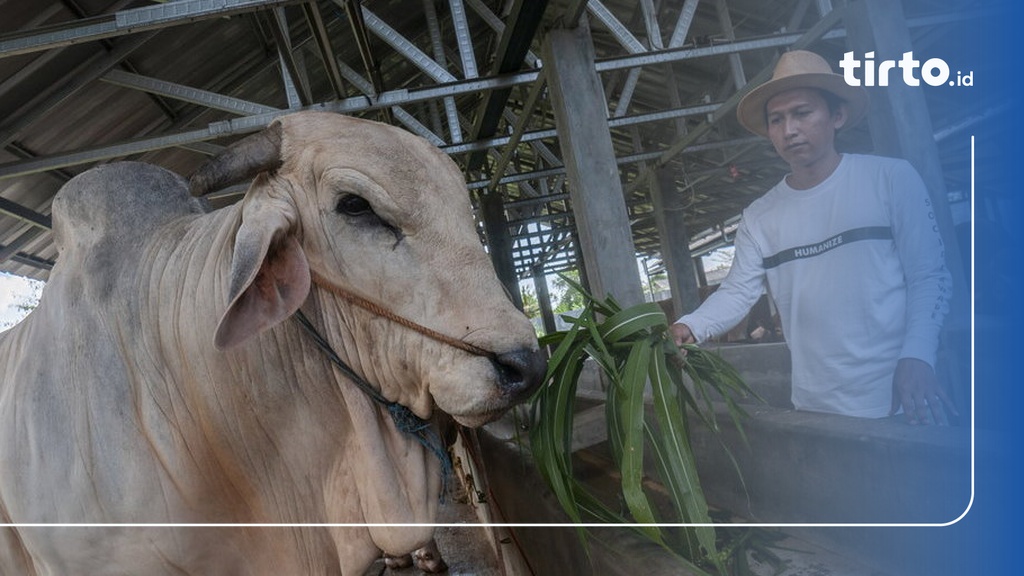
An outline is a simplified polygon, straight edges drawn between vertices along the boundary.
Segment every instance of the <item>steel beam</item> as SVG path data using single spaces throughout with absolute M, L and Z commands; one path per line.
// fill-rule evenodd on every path
M 480 0 L 465 0 L 477 15 L 500 37 L 504 35 L 505 23 L 499 18 Z M 524 60 L 529 68 L 539 68 L 537 56 L 532 51 L 527 50 Z
M 25 265 L 39 269 L 48 271 L 52 269 L 55 263 L 52 261 L 21 252 L 18 252 L 9 258 L 9 259 L 19 264 Z M 0 250 L 3 250 L 4 246 L 0 245 Z
M 629 53 L 634 54 L 642 53 L 647 51 L 640 41 L 629 31 L 627 27 L 620 22 L 599 0 L 590 0 L 587 4 L 587 9 L 616 39 Z
M 281 110 L 210 124 L 207 128 L 185 132 L 138 139 L 114 145 L 79 150 L 53 156 L 0 164 L 0 179 L 8 178 L 92 162 L 107 160 L 127 155 L 176 146 L 186 146 L 225 136 L 247 134 L 263 128 L 275 118 L 290 111 Z M 386 93 L 383 98 L 355 97 L 346 99 L 336 106 L 323 105 L 312 108 L 350 113 L 383 107 L 431 100 L 437 97 L 434 89 L 424 89 L 430 95 L 420 98 L 414 93 L 398 91 L 410 98 L 390 98 Z M 718 104 L 712 104 L 609 120 L 609 125 L 613 127 L 707 113 L 717 108 Z M 501 137 L 474 143 L 442 147 L 446 152 L 451 155 L 473 151 L 485 151 L 493 147 L 508 144 L 510 137 Z M 528 132 L 522 136 L 521 142 L 557 137 L 557 130 L 550 129 Z M 357 79 L 367 82 L 348 67 L 342 65 L 342 71 L 350 82 L 358 86 Z M 518 84 L 537 80 L 538 72 L 529 72 L 518 75 Z M 466 92 L 476 92 L 481 79 L 467 85 Z M 484 187 L 488 183 L 484 180 L 475 187 Z M 689 150 L 700 149 L 699 145 Z
M 689 132 L 667 149 L 651 168 L 655 170 L 664 166 L 682 151 L 709 131 L 714 124 L 733 111 L 745 94 L 769 78 L 772 72 L 771 67 L 766 67 L 740 90 L 728 99 L 712 114 L 710 119 Z M 829 34 L 831 29 L 841 20 L 843 10 L 839 9 L 832 12 L 803 34 L 797 36 L 790 44 L 795 49 L 803 48 Z M 628 192 L 633 192 L 639 187 L 645 185 L 652 172 L 647 170 L 629 186 Z M 738 42 L 731 46 L 744 43 Z
M 674 174 L 670 169 L 664 168 L 659 170 L 652 182 L 650 193 L 658 235 L 660 239 L 659 246 L 669 282 L 671 294 L 671 301 L 675 317 L 693 311 L 700 303 L 692 257 L 688 247 L 689 237 L 685 220 L 686 206 L 683 197 L 676 188 Z
M 341 73 L 344 79 L 355 86 L 357 90 L 369 98 L 373 98 L 377 95 L 372 83 L 342 61 L 338 60 L 337 62 Z
M 15 33 L 0 36 L 0 58 L 54 48 L 188 23 L 196 21 L 222 17 L 297 3 L 302 0 L 178 0 L 170 3 L 153 5 L 119 11 L 111 15 L 93 17 L 46 27 L 36 30 L 29 34 Z
M 472 37 L 469 28 L 465 7 L 462 0 L 449 0 L 449 4 L 459 52 L 463 70 L 463 76 L 466 78 L 476 78 L 480 76 L 477 67 L 475 54 L 472 42 Z
M 742 52 L 772 48 L 788 47 L 799 41 L 803 35 L 799 33 L 787 33 L 764 38 L 718 44 L 712 46 L 696 48 L 672 48 L 661 51 L 656 51 L 616 58 L 607 59 L 596 62 L 595 67 L 597 71 L 601 73 L 635 67 L 684 61 L 689 59 L 732 54 Z M 833 39 L 842 38 L 846 35 L 844 30 L 836 29 L 821 35 L 817 39 Z
M 720 24 L 727 39 L 734 42 L 736 38 L 734 29 L 726 0 L 716 0 L 716 10 Z M 730 67 L 735 88 L 740 91 L 746 83 L 746 77 L 739 54 L 734 53 L 729 55 Z
M 645 53 L 648 49 L 598 0 L 591 0 L 588 4 L 588 9 L 616 38 L 623 47 L 631 54 Z M 632 68 L 629 72 L 616 104 L 614 116 L 619 117 L 626 114 L 641 73 L 641 68 Z M 654 17 L 652 0 L 645 0 L 641 7 L 644 11 L 645 21 L 648 26 L 648 35 L 652 34 L 650 26 Z M 658 47 L 661 48 L 660 32 L 654 31 L 650 44 L 654 42 L 653 38 L 657 39 Z
M 346 97 L 344 86 L 337 59 L 335 55 L 325 23 L 315 1 L 303 3 L 303 9 L 317 47 L 336 98 L 340 99 Z
M 212 92 L 123 71 L 114 68 L 105 74 L 99 79 L 107 83 L 179 100 L 206 107 L 242 115 L 250 115 L 276 111 L 280 109 Z
M 439 136 L 430 130 L 411 114 L 401 107 L 397 106 L 391 108 L 392 112 L 397 120 L 405 126 L 411 131 L 429 141 L 434 145 L 439 147 L 445 144 L 444 140 Z
M 707 142 L 689 146 L 682 152 L 687 153 L 696 153 L 725 148 L 762 143 L 763 139 L 755 136 L 751 136 L 723 141 Z M 502 185 L 564 175 L 565 171 L 565 166 L 558 166 L 529 172 L 506 175 L 499 180 L 497 184 Z M 657 160 L 663 155 L 665 151 L 657 150 L 628 155 L 616 158 L 616 164 L 623 165 L 647 162 Z M 486 180 L 468 182 L 467 186 L 469 190 L 485 188 L 490 185 L 490 181 Z
M 435 60 L 442 68 L 447 64 L 439 22 L 433 0 L 423 0 L 424 12 Z M 452 143 L 457 144 L 462 142 L 462 132 L 459 120 L 457 107 L 454 98 L 446 97 L 443 102 Z
M 0 263 L 5 262 L 19 255 L 22 248 L 38 238 L 43 234 L 43 230 L 35 227 L 30 227 L 7 245 L 0 247 Z
M 229 123 L 214 123 L 204 129 L 130 141 L 115 145 L 75 151 L 70 153 L 0 165 L 0 179 L 36 173 L 54 169 L 111 159 L 154 150 L 213 139 L 225 135 L 252 132 L 261 128 L 273 119 L 263 115 L 253 117 L 252 123 L 232 130 Z
M 411 62 L 418 68 L 439 83 L 455 82 L 457 79 L 439 64 L 424 53 L 414 44 L 390 26 L 365 6 L 361 6 L 363 17 L 369 30 Z
M 681 10 L 668 45 L 669 48 L 675 48 L 683 46 L 688 35 L 696 10 L 699 0 L 685 0 L 684 4 Z
M 653 0 L 641 0 L 641 9 L 650 48 L 659 50 L 665 47 L 658 22 L 657 17 L 657 12 Z
M 513 132 L 508 143 L 504 148 L 499 159 L 494 167 L 494 173 L 489 188 L 489 192 L 494 192 L 498 181 L 503 175 L 524 131 L 531 114 L 546 84 L 546 80 L 543 73 L 532 86 L 525 103 L 523 111 L 515 123 Z
M 25 79 L 31 76 L 43 68 L 61 53 L 58 49 L 45 54 L 39 55 L 26 64 L 20 67 L 0 83 L 0 97 L 4 96 L 8 91 L 18 85 Z M 40 24 L 53 17 L 64 9 L 59 3 L 54 3 L 39 11 L 20 31 L 25 32 L 30 32 Z
M 513 259 L 513 242 L 509 233 L 501 193 L 491 192 L 480 195 L 480 209 L 491 259 L 495 269 L 496 274 L 517 307 L 521 310 L 523 306 Z
M 541 160 L 546 162 L 552 166 L 560 166 L 562 163 L 560 158 L 546 145 L 537 138 L 532 138 L 527 141 L 534 154 Z M 528 108 L 524 107 L 523 113 L 519 117 L 510 110 L 506 109 L 503 114 L 503 117 L 514 126 L 519 125 L 521 116 L 525 114 Z M 528 119 L 524 124 L 524 128 L 528 123 Z M 542 81 L 539 78 L 538 82 Z
M 542 19 L 549 0 L 515 0 L 510 15 L 511 24 L 503 28 L 490 76 L 497 76 L 510 73 L 520 69 Z M 484 95 L 475 115 L 475 121 L 470 140 L 492 137 L 496 132 L 504 109 L 511 93 L 509 89 L 495 89 Z M 466 165 L 468 171 L 477 170 L 483 163 L 485 156 L 481 154 L 471 154 Z
M 798 29 L 805 16 L 810 4 L 810 0 L 800 0 L 798 4 L 791 15 L 787 25 L 787 30 L 794 30 Z
M 626 80 L 620 93 L 613 115 L 615 117 L 621 117 L 625 115 L 628 110 L 634 92 L 639 80 L 640 75 L 643 69 L 638 67 L 630 69 Z
M 48 112 L 108 71 L 154 36 L 157 32 L 149 32 L 117 43 L 114 49 L 102 56 L 93 59 L 81 68 L 79 73 L 68 79 L 46 94 L 41 94 L 11 114 L 4 122 L 0 123 L 0 146 L 5 146 L 18 136 L 21 131 L 27 128 Z
M 9 216 L 47 231 L 52 230 L 52 222 L 50 216 L 44 215 L 12 201 L 6 198 L 0 197 L 0 213 Z
M 436 146 L 443 147 L 447 143 L 435 132 L 426 127 L 413 115 L 400 106 L 392 106 L 390 110 L 396 120 L 413 132 L 426 139 Z M 350 67 L 339 60 L 337 64 L 343 77 L 371 100 L 375 97 L 373 85 Z
M 563 9 L 562 14 L 556 17 L 556 27 L 566 28 L 570 29 L 578 26 L 587 8 L 588 0 L 569 0 L 567 4 Z
M 159 96 L 152 94 L 147 94 L 147 97 L 161 110 L 168 120 L 173 122 L 176 117 L 176 113 L 166 101 Z M 60 0 L 60 3 L 64 5 L 78 19 L 86 18 L 94 15 L 82 7 L 77 0 Z M 120 0 L 117 2 L 107 7 L 102 13 L 111 13 L 121 9 L 131 1 L 127 0 Z M 131 73 L 138 73 L 137 68 L 128 60 L 126 59 L 120 63 L 120 68 Z M 113 43 L 105 39 L 99 41 L 100 45 L 108 52 L 113 49 Z M 56 50 L 52 52 L 62 52 L 62 50 Z
M 293 76 L 294 59 L 287 57 L 285 51 L 279 48 L 277 51 L 279 64 L 279 68 L 283 90 L 285 94 L 289 110 L 296 110 L 301 108 L 308 103 L 303 95 L 302 97 L 294 79 L 298 76 Z
M 281 65 L 282 80 L 284 85 L 290 108 L 296 108 L 312 104 L 312 97 L 307 83 L 303 81 L 303 76 L 290 39 L 290 31 L 284 8 L 279 6 L 272 11 L 272 23 L 271 30 L 274 37 Z
M 540 228 L 531 231 L 515 234 L 513 240 L 521 241 L 524 243 L 514 249 L 517 251 L 522 251 L 534 249 L 543 249 L 546 244 L 542 241 L 535 243 L 530 242 L 531 239 L 535 239 L 547 236 L 555 236 L 561 234 L 570 233 L 574 231 L 574 227 L 570 226 L 557 226 L 559 227 Z
M 203 129 L 134 140 L 115 145 L 74 151 L 69 153 L 0 165 L 0 178 L 7 178 L 85 163 L 94 162 L 147 151 L 202 142 L 223 136 L 248 133 L 261 129 L 276 117 L 287 111 L 258 114 L 225 122 L 214 123 Z M 451 84 L 412 90 L 402 89 L 383 92 L 373 96 L 350 97 L 339 101 L 313 105 L 308 108 L 346 113 L 355 113 L 440 99 L 446 97 L 490 91 L 506 91 L 515 86 L 535 82 L 540 73 L 532 70 L 456 82 Z M 819 24 L 811 35 L 783 34 L 769 38 L 738 42 L 703 48 L 675 48 L 608 59 L 596 63 L 595 68 L 602 72 L 675 62 L 714 55 L 793 45 L 802 46 L 811 41 L 807 38 L 845 38 L 845 30 L 837 29 L 821 33 Z M 471 142 L 444 148 L 450 154 L 485 152 L 488 148 L 508 143 L 508 138 L 480 137 Z M 983 12 L 972 12 L 967 14 L 942 14 L 907 20 L 909 28 L 952 23 L 986 14 Z M 684 141 L 691 136 L 684 136 L 659 161 L 667 162 L 680 151 L 688 149 L 692 141 Z M 524 133 L 522 142 L 557 137 L 554 129 Z M 356 73 L 339 62 L 344 77 L 355 84 Z M 620 120 L 628 123 L 639 117 L 609 119 L 609 127 L 622 126 Z M 683 110 L 654 113 L 666 118 L 689 114 Z M 719 105 L 714 105 L 714 116 L 721 118 L 727 111 L 719 111 Z M 503 99 L 498 110 L 499 117 L 504 105 Z M 367 87 L 356 85 L 363 91 Z M 334 0 L 342 5 L 344 0 Z M 757 85 L 752 78 L 750 85 Z M 652 121 L 657 117 L 649 116 Z

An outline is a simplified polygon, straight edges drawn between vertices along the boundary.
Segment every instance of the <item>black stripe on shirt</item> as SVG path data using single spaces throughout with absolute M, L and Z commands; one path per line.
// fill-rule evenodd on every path
M 843 232 L 818 243 L 787 249 L 763 259 L 763 269 L 770 269 L 790 261 L 817 256 L 833 249 L 839 246 L 853 242 L 865 240 L 893 240 L 891 227 L 882 226 L 856 228 Z

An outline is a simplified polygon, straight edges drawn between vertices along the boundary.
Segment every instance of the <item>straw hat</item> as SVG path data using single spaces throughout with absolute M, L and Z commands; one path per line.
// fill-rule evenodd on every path
M 862 119 L 868 107 L 868 93 L 861 87 L 854 87 L 847 84 L 842 75 L 835 74 L 824 58 L 812 52 L 797 50 L 784 53 L 776 65 L 771 79 L 748 93 L 740 102 L 737 108 L 737 116 L 740 124 L 750 131 L 761 136 L 768 137 L 765 109 L 766 102 L 780 93 L 797 88 L 816 88 L 830 92 L 845 101 L 848 119 L 845 126 L 852 126 Z

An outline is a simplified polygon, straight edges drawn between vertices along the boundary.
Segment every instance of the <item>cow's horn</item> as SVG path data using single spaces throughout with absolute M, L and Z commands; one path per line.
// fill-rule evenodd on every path
M 244 181 L 250 180 L 261 172 L 277 169 L 281 164 L 282 127 L 279 122 L 273 122 L 267 128 L 234 143 L 199 167 L 191 176 L 189 181 L 190 191 L 193 196 L 202 196 L 210 192 Z

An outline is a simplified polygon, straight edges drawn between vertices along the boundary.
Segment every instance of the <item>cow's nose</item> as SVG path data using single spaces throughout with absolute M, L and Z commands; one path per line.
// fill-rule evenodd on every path
M 541 384 L 547 369 L 546 355 L 538 350 L 519 349 L 515 351 L 501 354 L 491 360 L 499 376 L 499 383 L 502 393 L 517 399 L 527 396 L 531 393 Z

